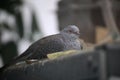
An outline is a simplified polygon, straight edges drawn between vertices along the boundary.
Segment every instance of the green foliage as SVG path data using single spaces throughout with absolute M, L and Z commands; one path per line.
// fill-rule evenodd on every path
M 17 31 L 17 33 L 21 40 L 23 38 L 25 33 L 23 32 L 25 32 L 24 28 L 25 26 L 23 25 L 23 21 L 22 17 L 21 12 L 16 10 L 16 8 L 20 7 L 22 4 L 22 0 L 3 0 L 1 1 L 0 2 L 0 9 L 5 10 L 3 11 L 7 11 L 5 12 L 11 14 L 15 17 L 16 23 L 16 27 L 14 28 L 10 28 L 12 27 L 8 24 L 4 22 L 2 23 L 0 23 L 0 55 L 1 55 L 4 62 L 5 63 L 9 62 L 9 60 L 10 60 L 18 54 L 17 47 L 18 49 L 16 42 L 12 41 L 6 43 L 2 43 L 1 40 L 2 37 L 1 36 L 4 28 L 4 30 L 6 30 L 11 31 L 16 33 L 16 29 Z M 38 35 L 39 30 L 38 26 L 39 27 L 37 23 L 36 16 L 34 12 L 32 12 L 32 27 L 30 27 L 32 31 L 31 30 L 31 34 L 29 34 L 27 38 L 30 38 L 28 39 L 33 41 L 34 39 L 33 35 L 34 37 L 37 33 Z
M 11 41 L 5 44 L 0 45 L 2 46 L 0 49 L 0 53 L 2 57 L 3 61 L 5 64 L 9 62 L 9 61 L 13 59 L 13 57 L 15 57 L 16 56 L 18 52 L 17 51 L 17 45 L 13 42 L 15 41 Z
M 15 10 L 18 6 L 22 5 L 23 1 L 22 3 L 22 0 L 1 0 L 0 3 L 0 9 L 4 10 L 12 14 L 15 14 L 16 12 Z
M 10 30 L 11 32 L 12 28 L 6 23 L 2 23 L 1 25 L 0 23 L 0 29 L 3 28 L 7 30 Z
M 35 13 L 33 11 L 32 18 L 32 33 L 35 33 L 36 31 L 40 31 L 39 30 L 36 18 Z
M 30 39 L 32 42 L 34 40 L 34 36 L 38 34 L 40 32 L 39 27 L 37 21 L 36 16 L 34 12 L 32 12 L 32 21 L 31 26 L 32 24 L 31 28 L 31 32 Z
M 23 38 L 24 34 L 24 30 L 23 25 L 22 15 L 19 13 L 17 13 L 16 16 L 16 21 L 17 25 L 16 23 L 17 27 L 16 25 L 18 32 L 18 34 L 20 38 Z

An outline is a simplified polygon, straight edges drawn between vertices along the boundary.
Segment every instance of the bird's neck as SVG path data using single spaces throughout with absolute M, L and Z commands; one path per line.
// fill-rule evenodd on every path
M 65 33 L 60 33 L 62 34 L 64 38 L 66 38 L 70 39 L 75 40 L 79 38 L 77 35 L 73 34 Z

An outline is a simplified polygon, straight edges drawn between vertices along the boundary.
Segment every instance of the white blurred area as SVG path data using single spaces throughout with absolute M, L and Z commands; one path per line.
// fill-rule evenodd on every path
M 58 33 L 58 26 L 57 28 L 58 24 L 57 17 L 56 11 L 57 13 L 57 4 L 58 0 L 25 0 L 25 4 L 23 6 L 23 10 L 22 8 L 23 12 L 23 16 L 25 17 L 23 17 L 25 21 L 24 22 L 26 23 L 24 23 L 26 27 L 27 27 L 31 26 L 29 24 L 31 21 L 31 11 L 34 11 L 36 15 L 38 23 L 38 24 L 40 27 L 44 35 L 45 36 Z
M 4 31 L 4 34 L 2 36 L 2 42 L 6 43 L 6 42 L 14 39 L 18 45 L 19 54 L 20 54 L 26 50 L 31 43 L 32 43 L 34 42 L 30 42 L 27 38 L 27 36 L 31 34 L 31 27 L 32 17 L 32 13 L 30 13 L 34 11 L 36 15 L 38 25 L 40 30 L 41 30 L 42 35 L 42 37 L 40 33 L 37 33 L 37 35 L 35 35 L 35 40 L 37 40 L 45 36 L 46 36 L 58 33 L 59 32 L 58 27 L 57 11 L 58 7 L 57 4 L 59 0 L 24 0 L 24 3 L 20 10 L 21 10 L 24 24 L 24 28 L 25 32 L 24 30 L 25 33 L 24 38 L 21 40 L 17 41 L 18 38 L 15 32 L 14 33 L 12 32 L 13 33 L 6 31 Z M 9 17 L 10 19 L 9 21 L 8 19 L 8 22 L 11 21 L 13 21 L 11 25 L 14 25 L 15 22 L 14 17 Z M 3 20 L 4 20 L 5 14 L 3 12 L 2 16 L 0 13 L 0 17 L 4 17 L 0 19 L 0 23 L 2 19 Z M 0 58 L 0 65 L 2 61 L 1 60 Z M 9 16 L 6 14 L 6 16 L 7 17 Z M 6 18 L 5 19 L 6 19 L 8 18 Z

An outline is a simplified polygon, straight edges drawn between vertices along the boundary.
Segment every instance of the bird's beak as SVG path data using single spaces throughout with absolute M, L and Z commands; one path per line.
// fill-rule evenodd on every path
M 78 32 L 75 34 L 80 35 L 80 33 Z

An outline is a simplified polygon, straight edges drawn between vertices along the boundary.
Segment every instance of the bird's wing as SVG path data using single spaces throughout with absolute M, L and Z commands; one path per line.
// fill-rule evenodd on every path
M 51 35 L 53 36 L 46 37 L 42 39 L 39 41 L 38 42 L 36 45 L 39 44 L 37 47 L 37 49 L 34 49 L 34 53 L 30 56 L 27 58 L 31 59 L 29 58 L 35 58 L 40 59 L 48 56 L 45 56 L 50 53 L 61 51 L 65 50 L 64 49 L 65 44 L 64 43 L 61 35 L 53 35 L 55 36 Z
M 47 54 L 55 52 L 62 51 L 64 50 L 64 45 L 65 47 L 63 40 L 62 41 L 62 36 L 58 34 L 57 35 L 53 35 L 51 36 L 45 37 L 39 40 L 34 43 L 22 54 L 13 60 L 14 63 L 21 61 L 27 60 L 30 59 L 40 59 L 45 58 Z

